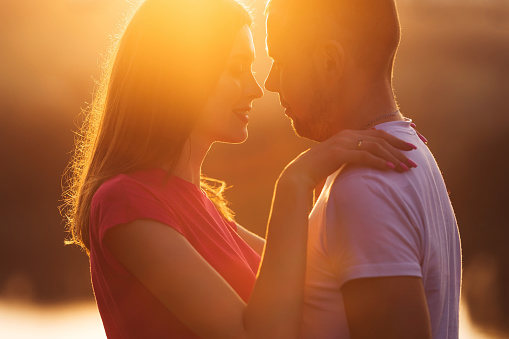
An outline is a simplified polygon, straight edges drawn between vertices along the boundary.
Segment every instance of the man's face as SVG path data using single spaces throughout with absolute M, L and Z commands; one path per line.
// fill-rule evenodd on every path
M 288 23 L 277 11 L 276 14 L 270 13 L 267 17 L 267 52 L 273 61 L 271 69 L 265 83 L 265 88 L 270 91 L 278 93 L 281 105 L 285 108 L 285 114 L 291 119 L 293 128 L 299 136 L 322 142 L 331 135 L 328 121 L 329 111 L 329 100 L 318 75 L 314 63 L 313 50 L 299 44 L 297 36 L 291 36 L 292 31 L 286 27 Z

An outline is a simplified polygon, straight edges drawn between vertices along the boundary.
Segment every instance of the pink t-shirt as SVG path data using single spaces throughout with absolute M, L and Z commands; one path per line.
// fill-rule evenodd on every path
M 197 186 L 178 177 L 170 175 L 167 179 L 167 172 L 161 169 L 152 169 L 127 175 L 123 174 L 111 178 L 98 189 L 92 200 L 90 220 L 90 258 L 92 282 L 96 300 L 108 338 L 198 338 L 183 324 L 132 274 L 111 254 L 103 243 L 104 236 L 107 230 L 113 227 L 140 219 L 152 219 L 165 224 L 182 234 L 203 257 L 231 286 L 246 303 L 251 293 L 260 261 L 260 256 L 254 251 L 237 235 L 235 223 L 225 221 L 208 198 Z

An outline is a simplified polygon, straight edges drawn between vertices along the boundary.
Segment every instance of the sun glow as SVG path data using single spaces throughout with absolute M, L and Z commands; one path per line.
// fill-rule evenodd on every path
M 106 339 L 106 337 L 96 305 L 92 302 L 82 302 L 84 303 L 67 304 L 56 306 L 37 306 L 26 304 L 20 304 L 4 303 L 0 304 L 0 338 L 19 339 L 58 339 L 62 338 L 83 339 Z M 466 305 L 462 304 L 460 315 L 460 333 L 459 337 L 462 339 L 501 339 L 504 337 L 499 337 L 483 333 L 471 322 Z
M 87 303 L 80 303 L 56 306 L 37 306 L 25 304 L 18 304 L 6 303 L 0 304 L 0 337 L 12 339 L 27 339 L 31 338 L 48 339 L 70 338 L 77 339 L 106 339 L 101 320 L 95 303 L 85 302 Z

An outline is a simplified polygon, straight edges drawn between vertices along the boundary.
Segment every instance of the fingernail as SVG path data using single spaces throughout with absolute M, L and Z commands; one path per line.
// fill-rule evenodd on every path
M 416 168 L 417 166 L 417 164 L 411 160 L 409 159 L 407 159 L 407 162 L 412 166 L 410 167 Z
M 423 135 L 419 134 L 419 138 L 426 144 L 428 143 L 428 141 Z
M 386 162 L 386 166 L 390 168 L 391 169 L 395 169 L 395 165 L 390 162 Z
M 410 147 L 415 150 L 416 148 L 417 150 L 417 146 L 413 145 L 415 144 L 409 143 L 407 142 L 406 144 Z
M 416 124 L 412 122 L 411 124 L 410 122 L 410 126 L 414 128 L 416 127 Z
M 376 130 L 376 128 L 374 127 L 369 128 L 372 130 Z
M 409 169 L 404 163 L 400 162 L 400 165 L 402 169 L 406 172 L 407 171 L 409 171 Z

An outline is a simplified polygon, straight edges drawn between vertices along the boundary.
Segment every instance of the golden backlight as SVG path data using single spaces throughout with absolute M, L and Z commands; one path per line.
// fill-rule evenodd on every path
M 57 207 L 61 198 L 60 180 L 74 142 L 74 133 L 82 122 L 80 111 L 90 103 L 109 50 L 126 16 L 141 1 L 109 0 L 1 0 L 0 5 L 0 85 L 0 155 L 2 162 L 0 173 L 0 298 L 27 300 L 34 305 L 81 300 L 93 301 L 87 257 L 76 248 L 63 245 L 63 225 Z M 471 279 L 484 282 L 464 290 L 464 302 L 473 310 L 481 308 L 474 298 L 492 291 L 489 304 L 481 303 L 496 315 L 484 320 L 481 315 L 473 317 L 484 325 L 507 330 L 509 313 L 509 259 L 506 242 L 509 237 L 506 217 L 508 184 L 507 178 L 509 139 L 509 2 L 505 0 L 398 0 L 398 4 L 402 26 L 402 41 L 396 61 L 394 77 L 396 94 L 403 113 L 414 120 L 420 132 L 426 136 L 443 172 L 458 219 L 463 245 L 465 280 L 470 272 L 485 272 L 474 267 L 478 255 L 491 257 L 499 273 L 488 279 Z M 274 182 L 286 163 L 311 144 L 295 136 L 275 94 L 266 92 L 264 97 L 256 102 L 250 114 L 249 138 L 243 145 L 218 145 L 213 147 L 205 163 L 204 172 L 212 177 L 224 180 L 233 187 L 226 192 L 239 223 L 259 234 L 264 234 Z M 89 306 L 19 307 L 9 303 L 0 303 L 0 338 L 81 338 L 101 338 L 102 333 L 96 307 Z M 252 27 L 257 58 L 253 67 L 260 85 L 264 82 L 271 63 L 265 53 L 264 0 L 245 0 L 255 12 L 255 21 Z M 462 313 L 463 338 L 483 338 L 470 328 L 464 306 Z M 26 276 L 29 289 L 9 288 L 10 276 Z M 188 59 L 182 72 L 208 72 Z M 180 32 L 182 43 L 195 38 L 193 30 Z M 178 59 L 178 53 L 168 43 L 169 63 Z M 150 35 L 152 41 L 164 41 L 167 37 L 161 32 Z

